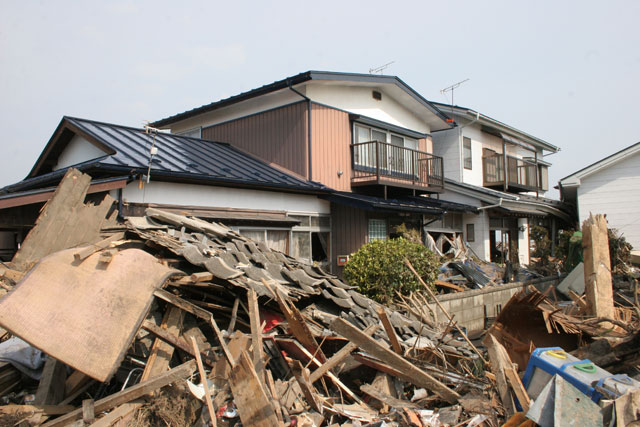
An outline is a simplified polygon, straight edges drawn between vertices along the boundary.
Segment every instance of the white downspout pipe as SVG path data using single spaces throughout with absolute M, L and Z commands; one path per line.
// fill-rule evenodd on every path
M 480 207 L 476 208 L 479 210 L 483 210 L 496 207 L 501 207 L 503 200 L 503 198 L 499 198 L 499 202 L 497 204 Z

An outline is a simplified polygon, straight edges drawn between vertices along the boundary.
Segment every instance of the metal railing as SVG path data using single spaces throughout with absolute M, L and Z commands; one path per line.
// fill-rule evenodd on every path
M 395 182 L 409 184 L 418 187 L 443 187 L 444 183 L 443 176 L 443 163 L 442 158 L 425 152 L 377 141 L 351 144 L 352 158 L 352 182 L 368 182 L 375 179 L 377 183 L 384 182 L 388 184 Z
M 534 191 L 541 188 L 538 178 L 538 168 L 535 162 L 507 155 L 506 157 L 507 177 L 507 186 Z M 487 186 L 504 184 L 505 175 L 504 171 L 505 165 L 505 157 L 500 152 L 492 155 L 483 157 L 483 175 L 484 185 Z

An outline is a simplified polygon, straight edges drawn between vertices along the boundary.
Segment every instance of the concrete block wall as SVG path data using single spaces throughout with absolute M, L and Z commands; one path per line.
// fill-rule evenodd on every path
M 442 306 L 453 316 L 460 326 L 466 328 L 468 332 L 480 331 L 485 327 L 485 317 L 496 317 L 512 296 L 524 289 L 523 283 L 513 283 L 503 285 L 489 287 L 481 289 L 448 294 L 437 297 Z M 437 314 L 439 323 L 447 323 L 446 317 L 434 302 L 429 305 Z

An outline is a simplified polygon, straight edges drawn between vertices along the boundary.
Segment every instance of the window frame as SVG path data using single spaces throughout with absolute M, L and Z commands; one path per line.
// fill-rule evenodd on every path
M 467 223 L 465 229 L 465 238 L 467 242 L 475 242 L 475 224 L 473 223 Z
M 367 242 L 369 243 L 380 240 L 384 241 L 388 240 L 389 236 L 389 230 L 388 223 L 387 219 L 383 218 L 368 218 L 367 225 Z M 377 231 L 372 229 L 372 225 L 377 222 L 379 225 L 384 224 L 384 237 L 379 237 L 375 236 L 372 239 L 372 231 Z
M 473 161 L 472 142 L 471 138 L 467 137 L 463 137 L 463 163 L 464 169 L 471 170 L 473 169 Z M 468 150 L 468 156 L 466 155 Z

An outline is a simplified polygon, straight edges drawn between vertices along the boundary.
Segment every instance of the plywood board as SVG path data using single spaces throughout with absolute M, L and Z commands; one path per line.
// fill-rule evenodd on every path
M 118 252 L 108 266 L 99 262 L 99 254 L 92 255 L 79 265 L 74 259 L 77 249 L 68 249 L 43 258 L 25 277 L 12 292 L 0 300 L 0 325 L 51 356 L 100 381 L 108 380 L 119 365 L 125 352 L 147 312 L 153 297 L 154 290 L 176 271 L 163 265 L 151 255 L 139 249 L 129 249 Z

